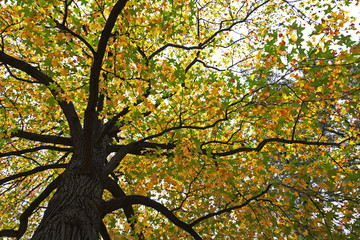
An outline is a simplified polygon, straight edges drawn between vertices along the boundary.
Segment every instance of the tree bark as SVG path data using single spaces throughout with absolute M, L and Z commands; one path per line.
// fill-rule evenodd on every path
M 100 176 L 100 171 L 93 171 L 90 173 L 85 173 L 81 171 L 79 158 L 73 157 L 68 167 L 65 171 L 57 190 L 49 203 L 42 220 L 32 238 L 34 240 L 98 240 L 102 216 L 101 215 L 100 205 L 102 200 L 103 186 Z

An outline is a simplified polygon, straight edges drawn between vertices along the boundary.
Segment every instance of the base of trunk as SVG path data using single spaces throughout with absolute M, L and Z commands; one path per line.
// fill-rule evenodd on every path
M 95 240 L 99 240 L 99 233 L 101 217 L 99 209 L 103 188 L 100 179 L 89 175 L 78 173 L 75 171 L 70 172 L 65 172 L 57 190 L 53 197 L 50 201 L 43 218 L 32 238 L 34 240 Z

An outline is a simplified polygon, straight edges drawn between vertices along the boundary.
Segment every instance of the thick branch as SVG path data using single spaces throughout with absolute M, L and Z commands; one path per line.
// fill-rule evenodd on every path
M 104 181 L 104 188 L 108 190 L 115 198 L 124 197 L 127 195 L 125 193 L 121 188 L 115 181 L 108 177 L 106 177 Z M 134 211 L 132 207 L 130 206 L 125 206 L 124 209 L 125 214 L 129 221 L 132 216 L 134 215 Z
M 111 238 L 107 230 L 106 226 L 103 221 L 101 221 L 100 226 L 100 233 L 102 237 L 103 240 L 111 240 Z
M 124 157 L 128 154 L 139 155 L 143 155 L 143 152 L 147 150 L 148 149 L 157 149 L 157 148 L 161 149 L 168 150 L 172 149 L 176 147 L 176 145 L 171 143 L 165 144 L 157 143 L 145 142 L 139 141 L 141 142 L 136 142 L 130 143 L 126 145 L 112 145 L 108 148 L 110 152 L 116 151 L 116 153 L 110 160 L 106 165 L 104 169 L 103 174 L 104 177 L 109 175 L 120 163 Z
M 120 163 L 123 158 L 129 153 L 135 150 L 136 145 L 135 143 L 131 143 L 127 145 L 124 145 L 110 160 L 105 166 L 104 168 L 103 175 L 105 177 L 109 175 Z
M 105 135 L 109 133 L 119 119 L 121 117 L 125 115 L 130 111 L 129 108 L 130 107 L 125 107 L 122 111 L 117 114 L 104 125 L 104 128 L 100 135 L 98 139 L 99 140 L 104 139 L 102 138 L 106 136 Z
M 67 164 L 52 164 L 50 165 L 40 166 L 28 171 L 18 173 L 2 179 L 0 179 L 0 186 L 5 183 L 22 177 L 28 177 L 26 176 L 32 175 L 36 173 L 50 169 L 65 168 L 66 168 Z
M 239 205 L 228 208 L 226 208 L 217 212 L 211 213 L 199 218 L 188 225 L 192 227 L 207 219 L 216 216 L 221 215 L 221 214 L 230 212 L 236 209 L 239 209 L 247 205 L 252 201 L 257 199 L 262 196 L 270 190 L 271 185 L 270 183 L 267 187 L 267 188 L 257 195 L 254 196 L 250 198 L 243 203 Z
M 133 151 L 130 151 L 129 154 L 138 155 L 142 155 L 143 151 L 145 151 L 148 149 L 157 149 L 170 150 L 175 148 L 176 146 L 175 144 L 171 143 L 164 144 L 162 143 L 143 142 L 142 142 L 140 143 L 139 143 L 136 149 L 133 149 Z M 120 150 L 125 146 L 123 145 L 110 145 L 108 149 L 109 152 L 116 152 Z
M 113 211 L 117 209 L 122 208 L 129 205 L 140 204 L 154 209 L 164 215 L 170 221 L 178 227 L 184 230 L 194 237 L 194 239 L 200 240 L 202 239 L 198 233 L 196 233 L 190 225 L 182 221 L 178 218 L 166 207 L 160 203 L 147 197 L 138 195 L 129 195 L 131 196 L 122 197 L 111 200 L 104 203 L 103 213 L 104 215 Z
M 58 94 L 55 90 L 50 88 L 50 85 L 53 84 L 57 85 L 59 87 L 54 80 L 42 72 L 37 68 L 32 66 L 28 63 L 24 61 L 18 59 L 6 54 L 2 51 L 0 51 L 0 61 L 10 66 L 26 73 L 35 79 L 40 83 L 48 87 L 48 88 L 56 100 L 58 98 Z M 82 140 L 82 130 L 80 122 L 72 102 L 68 102 L 60 100 L 57 100 L 69 124 L 71 135 L 73 139 L 74 143 L 79 144 Z
M 99 80 L 101 68 L 106 49 L 111 32 L 114 26 L 119 15 L 125 6 L 127 1 L 128 0 L 119 0 L 111 11 L 101 35 L 98 46 L 91 69 L 90 76 L 90 80 L 89 95 L 87 107 L 85 111 L 84 126 L 84 138 L 85 142 L 84 149 L 85 156 L 82 165 L 83 170 L 87 171 L 90 169 L 91 165 L 93 139 L 92 135 L 96 116 L 96 106 L 98 101 L 99 89 Z
M 44 143 L 48 143 L 59 144 L 63 145 L 72 146 L 73 144 L 72 140 L 69 138 L 61 137 L 57 136 L 45 135 L 35 133 L 27 132 L 22 130 L 18 130 L 17 132 L 12 134 L 11 136 L 13 137 L 17 137 L 35 141 L 38 141 Z
M 108 190 L 115 198 L 125 197 L 126 195 L 125 193 L 119 185 L 112 179 L 108 177 L 106 177 L 104 181 L 104 188 Z M 127 222 L 130 223 L 132 229 L 135 230 L 135 226 L 136 220 L 135 218 L 135 222 L 132 220 L 135 215 L 135 213 L 133 207 L 130 205 L 128 205 L 123 207 L 124 212 L 127 219 Z M 144 238 L 143 234 L 139 233 L 138 235 L 139 239 L 144 239 Z
M 28 223 L 28 219 L 32 214 L 34 211 L 41 203 L 44 200 L 49 196 L 54 189 L 56 189 L 61 179 L 61 175 L 60 175 L 46 187 L 44 191 L 31 203 L 21 215 L 20 218 L 20 224 L 18 230 L 9 229 L 5 229 L 0 231 L 0 237 L 15 237 L 19 240 L 23 235 L 26 232 Z

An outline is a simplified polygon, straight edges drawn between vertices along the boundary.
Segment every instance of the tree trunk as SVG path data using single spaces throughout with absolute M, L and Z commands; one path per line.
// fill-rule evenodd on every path
M 55 194 L 49 202 L 47 209 L 42 220 L 32 238 L 34 240 L 98 240 L 101 219 L 100 206 L 103 189 L 102 183 L 99 174 L 85 174 L 79 171 L 79 165 L 68 168 L 63 174 L 61 181 Z

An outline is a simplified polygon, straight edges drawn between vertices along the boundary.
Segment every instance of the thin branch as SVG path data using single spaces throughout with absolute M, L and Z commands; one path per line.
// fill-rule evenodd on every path
M 294 140 L 295 133 L 297 124 L 299 120 L 301 114 L 302 106 L 303 106 L 305 102 L 303 101 L 302 101 L 298 114 L 295 120 L 294 126 L 293 127 L 291 136 L 291 140 Z
M 228 208 L 212 213 L 208 214 L 197 219 L 188 225 L 192 227 L 196 225 L 205 220 L 215 216 L 221 215 L 221 214 L 230 212 L 234 210 L 239 209 L 249 204 L 250 202 L 255 200 L 262 196 L 270 190 L 271 184 L 269 184 L 266 188 L 265 190 L 264 190 L 260 193 L 248 199 L 243 203 L 239 205 Z
M 113 133 L 116 133 L 119 129 L 120 128 L 119 126 L 115 126 L 120 117 L 124 116 L 128 113 L 130 112 L 130 108 L 127 106 L 123 108 L 121 112 L 118 113 L 107 122 L 104 127 L 101 133 L 95 142 L 97 143 L 105 137 L 105 135 Z M 135 107 L 142 103 L 146 97 L 147 98 L 150 94 L 150 92 L 148 88 L 147 91 L 143 94 L 143 98 L 142 99 L 138 99 L 133 105 Z M 144 118 L 145 117 L 151 113 L 150 111 L 143 113 Z M 163 99 L 166 99 L 168 97 L 163 97 Z M 156 103 L 155 108 L 158 106 Z
M 10 76 L 16 79 L 17 80 L 27 83 L 35 84 L 39 84 L 39 82 L 29 80 L 18 77 L 12 73 L 11 69 L 9 68 L 7 64 L 4 64 L 4 65 L 8 72 Z
M 202 126 L 190 126 L 192 125 L 181 126 L 183 125 L 179 126 L 173 127 L 166 129 L 161 132 L 144 138 L 139 141 L 140 142 L 146 141 L 154 138 L 159 137 L 165 134 L 166 133 L 176 130 L 183 129 L 188 129 L 203 130 L 211 128 L 217 125 L 219 123 L 228 120 L 227 116 L 224 116 L 226 117 L 217 120 L 211 124 L 210 125 Z
M 234 22 L 229 26 L 225 28 L 221 28 L 215 32 L 209 37 L 204 41 L 200 43 L 196 46 L 185 46 L 177 44 L 172 43 L 168 43 L 161 47 L 150 55 L 147 59 L 151 59 L 169 47 L 170 47 L 187 50 L 201 50 L 214 41 L 217 36 L 218 35 L 223 32 L 229 31 L 235 26 L 239 24 L 247 21 L 251 14 L 252 14 L 256 11 L 261 7 L 268 3 L 271 0 L 267 0 L 251 10 L 247 14 L 244 18 L 238 21 Z
M 0 153 L 0 158 L 4 157 L 13 156 L 19 156 L 23 154 L 28 153 L 36 152 L 42 150 L 52 150 L 62 152 L 71 152 L 74 150 L 71 148 L 65 148 L 53 146 L 39 146 L 37 147 L 26 149 L 15 151 L 8 152 L 4 153 Z
M 166 150 L 170 150 L 176 147 L 175 143 L 164 144 L 158 143 L 145 142 L 145 139 L 149 139 L 157 137 L 162 135 L 172 130 L 183 129 L 197 129 L 202 130 L 214 126 L 214 124 L 207 126 L 203 127 L 189 126 L 180 126 L 167 129 L 162 132 L 145 138 L 137 142 L 134 142 L 127 145 L 111 145 L 109 149 L 110 152 L 118 151 L 108 164 L 109 166 L 104 169 L 106 169 L 105 174 L 109 174 L 112 170 L 116 168 L 120 162 L 127 154 L 142 155 L 142 152 L 149 148 L 157 148 Z M 251 152 L 255 151 L 257 152 L 261 151 L 266 144 L 275 142 L 279 143 L 290 144 L 300 144 L 314 146 L 329 146 L 340 147 L 340 145 L 353 138 L 348 138 L 340 142 L 317 142 L 302 140 L 292 140 L 280 138 L 270 138 L 264 140 L 259 143 L 257 147 L 245 147 L 237 148 L 232 150 L 221 152 L 209 152 L 209 150 L 201 148 L 201 153 L 207 155 L 209 154 L 214 157 L 218 157 L 227 156 L 243 152 Z M 204 146 L 210 142 L 200 145 Z M 229 145 L 229 143 L 225 142 L 223 144 Z
M 197 59 L 193 61 L 198 62 L 200 63 L 206 68 L 215 70 L 219 72 L 223 72 L 228 70 L 241 63 L 242 62 L 249 60 L 249 59 L 253 57 L 247 57 L 249 58 L 245 58 L 236 62 L 229 66 L 223 69 L 218 68 L 214 66 L 207 65 L 204 61 Z
M 192 226 L 182 221 L 178 218 L 166 207 L 160 203 L 147 197 L 138 195 L 129 195 L 129 196 L 117 198 L 111 200 L 104 203 L 103 208 L 103 216 L 117 209 L 122 208 L 125 206 L 137 204 L 143 205 L 152 208 L 157 211 L 164 215 L 170 221 L 178 227 L 184 230 L 190 234 L 194 239 L 198 240 L 202 240 L 202 238 L 192 227 Z
M 89 42 L 87 42 L 84 38 L 67 27 L 66 27 L 65 23 L 61 23 L 59 22 L 55 19 L 52 20 L 55 22 L 57 28 L 59 29 L 67 32 L 73 36 L 78 39 L 86 45 L 91 52 L 92 52 L 93 56 L 95 56 L 96 52 Z
M 151 59 L 161 52 L 165 50 L 166 48 L 171 47 L 180 49 L 189 50 L 201 50 L 205 48 L 206 47 L 202 44 L 197 45 L 199 46 L 189 46 L 189 47 L 177 44 L 169 43 L 168 43 L 161 47 L 149 56 L 148 59 Z
M 73 1 L 74 0 L 70 0 L 68 4 L 67 0 L 64 0 L 64 15 L 62 23 L 64 26 L 66 23 L 66 22 L 68 15 L 68 9 L 71 4 Z
M 293 140 L 278 138 L 270 138 L 264 140 L 258 144 L 258 146 L 254 148 L 244 147 L 239 148 L 228 151 L 222 152 L 215 152 L 209 153 L 213 156 L 227 156 L 242 152 L 251 152 L 255 151 L 257 152 L 261 151 L 264 146 L 268 143 L 275 142 L 289 144 L 299 144 L 315 146 L 331 146 L 340 147 L 340 145 L 349 140 L 350 140 L 350 138 L 346 139 L 341 142 L 338 143 L 334 142 L 315 142 L 303 140 Z M 205 155 L 207 153 L 207 149 L 202 149 L 202 151 Z
M 330 237 L 332 240 L 334 239 L 332 235 L 332 231 L 328 224 L 328 222 L 325 214 L 318 205 L 313 198 L 309 195 L 308 196 L 308 197 L 315 206 L 319 212 L 322 216 L 324 221 L 324 224 L 328 232 Z
M 115 126 L 120 117 L 121 117 L 125 115 L 130 112 L 130 110 L 129 106 L 126 106 L 118 113 L 107 122 L 95 142 L 98 143 L 102 140 L 105 135 L 115 133 L 118 131 L 121 126 Z M 149 82 L 148 80 L 149 86 L 143 94 L 141 98 L 142 99 L 137 99 L 137 101 L 132 105 L 135 107 L 142 103 L 150 94 L 151 85 L 149 79 Z M 145 117 L 151 113 L 151 111 L 148 111 L 142 114 Z M 155 104 L 155 108 L 159 106 L 158 104 Z M 144 79 L 138 78 L 142 81 Z M 168 97 L 163 97 L 163 99 L 167 98 Z
M 198 171 L 197 172 L 195 176 L 188 185 L 187 189 L 187 193 L 186 191 L 185 196 L 181 202 L 178 207 L 171 209 L 171 212 L 174 212 L 179 210 L 182 209 L 183 204 L 184 204 L 189 197 L 191 197 L 190 193 L 198 191 L 196 190 L 191 190 L 192 186 L 199 177 L 202 172 L 205 168 L 206 164 L 206 162 L 203 162 L 203 164 L 200 170 Z
M 0 186 L 5 183 L 22 177 L 26 177 L 37 173 L 43 171 L 50 169 L 66 168 L 67 164 L 52 164 L 50 165 L 40 166 L 28 171 L 21 172 L 2 179 L 0 179 Z
M 198 62 L 198 58 L 200 54 L 200 50 L 199 52 L 198 50 L 196 56 L 191 63 L 187 66 L 185 70 L 185 75 L 187 73 L 196 62 Z
M 145 59 L 146 63 L 147 66 L 148 64 L 148 58 L 145 53 L 141 48 L 142 47 L 137 46 L 137 49 L 141 56 Z
M 60 182 L 62 175 L 60 175 L 50 183 L 40 195 L 30 204 L 20 216 L 20 224 L 18 230 L 9 229 L 5 229 L 0 231 L 0 237 L 15 237 L 19 240 L 27 230 L 28 220 L 29 218 L 33 213 L 36 208 L 51 194 L 53 190 L 57 188 L 57 187 Z

